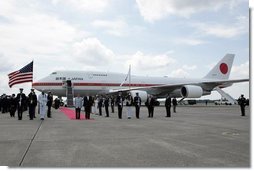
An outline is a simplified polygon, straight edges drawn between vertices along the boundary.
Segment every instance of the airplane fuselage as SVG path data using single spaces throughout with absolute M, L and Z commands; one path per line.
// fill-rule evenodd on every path
M 59 71 L 51 73 L 49 76 L 33 83 L 34 88 L 40 91 L 51 91 L 53 95 L 65 97 L 68 93 L 68 97 L 74 95 L 74 97 L 78 95 L 83 96 L 92 96 L 100 94 L 103 95 L 115 95 L 120 92 L 125 93 L 130 93 L 133 98 L 138 93 L 143 101 L 147 99 L 148 95 L 153 95 L 157 98 L 161 98 L 169 96 L 173 97 L 194 98 L 199 98 L 202 96 L 211 94 L 211 91 L 220 88 L 224 88 L 232 85 L 233 83 L 249 81 L 249 79 L 242 79 L 228 80 L 235 55 L 233 54 L 226 54 L 203 78 L 199 79 L 174 78 L 164 77 L 160 77 L 140 76 L 130 75 L 130 69 L 128 75 L 124 74 L 105 72 L 83 71 Z
M 109 92 L 115 89 L 119 90 L 120 89 L 132 88 L 157 86 L 162 85 L 169 84 L 194 82 L 199 82 L 200 79 L 192 79 L 161 77 L 138 76 L 132 75 L 129 81 L 129 77 L 125 82 L 126 74 L 99 72 L 74 71 L 57 71 L 42 79 L 37 82 L 34 82 L 33 85 L 34 88 L 40 91 L 44 90 L 45 91 L 51 91 L 53 95 L 60 96 L 66 96 L 66 81 L 70 80 L 72 85 L 74 96 L 78 94 L 82 96 L 89 95 L 93 96 L 99 94 L 104 94 Z M 180 91 L 176 90 L 175 92 L 171 92 L 173 96 L 180 97 Z M 153 92 L 146 92 L 149 94 L 156 94 Z M 123 85 L 120 87 L 121 83 Z M 166 95 L 161 95 L 164 97 Z

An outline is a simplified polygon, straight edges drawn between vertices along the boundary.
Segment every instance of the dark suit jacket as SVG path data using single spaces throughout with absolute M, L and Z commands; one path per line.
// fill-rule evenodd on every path
M 106 107 L 110 106 L 109 105 L 109 98 L 105 98 L 104 105 Z
M 29 99 L 28 98 L 29 102 L 28 101 L 29 105 L 30 106 L 36 106 L 37 104 L 37 98 L 36 94 L 31 93 L 28 95 Z
M 166 108 L 167 106 L 170 107 L 171 107 L 171 98 L 169 97 L 167 97 L 165 103 Z
M 147 98 L 146 105 L 149 107 L 154 107 L 155 105 L 155 99 L 152 97 L 150 101 L 150 104 L 149 102 L 149 98 Z
M 121 96 L 117 96 L 116 102 L 118 106 L 123 106 L 123 104 L 124 98 Z
M 134 105 L 137 106 L 139 105 L 137 104 L 141 105 L 141 98 L 139 96 L 135 96 L 134 99 Z
M 26 97 L 24 93 L 21 93 L 17 94 L 17 95 L 16 99 L 18 103 L 18 107 L 19 105 L 20 99 L 21 101 L 21 106 L 25 106 L 25 105 L 27 101 L 26 102 Z

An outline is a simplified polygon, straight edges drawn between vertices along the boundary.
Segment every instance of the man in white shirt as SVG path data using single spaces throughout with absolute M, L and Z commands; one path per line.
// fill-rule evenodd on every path
M 38 100 L 40 108 L 39 107 L 40 111 L 39 114 L 40 112 L 40 119 L 43 120 L 44 120 L 45 114 L 46 116 L 47 106 L 47 96 L 44 92 L 43 90 L 42 93 L 39 95 Z
M 80 97 L 80 95 L 79 93 L 75 99 L 75 102 L 74 102 L 76 114 L 76 119 L 80 119 L 80 112 L 83 105 L 83 98 Z

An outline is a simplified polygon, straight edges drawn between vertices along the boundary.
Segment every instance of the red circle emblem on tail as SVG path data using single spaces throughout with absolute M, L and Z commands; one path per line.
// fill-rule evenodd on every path
M 227 74 L 228 70 L 228 65 L 224 63 L 220 64 L 220 70 L 222 74 Z

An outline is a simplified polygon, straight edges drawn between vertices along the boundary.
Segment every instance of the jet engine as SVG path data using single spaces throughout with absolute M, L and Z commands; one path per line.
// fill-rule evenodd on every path
M 203 94 L 203 90 L 200 86 L 190 85 L 185 85 L 187 86 L 183 86 L 181 89 L 181 96 L 185 98 L 198 98 L 202 96 Z
M 131 90 L 133 91 L 130 91 L 130 93 L 133 98 L 133 100 L 136 95 L 136 93 L 139 93 L 139 98 L 140 96 L 141 100 L 143 103 L 146 102 L 147 98 L 148 95 L 146 91 L 135 90 Z

